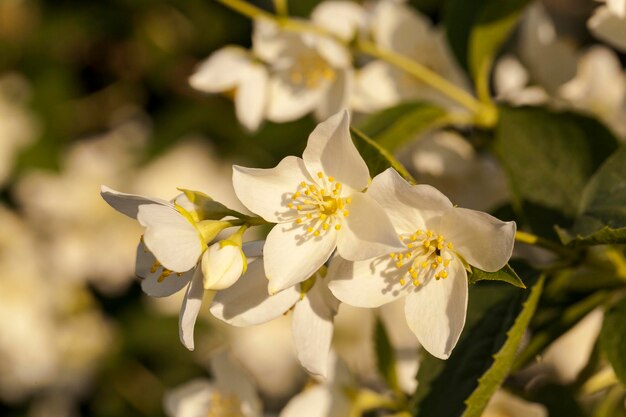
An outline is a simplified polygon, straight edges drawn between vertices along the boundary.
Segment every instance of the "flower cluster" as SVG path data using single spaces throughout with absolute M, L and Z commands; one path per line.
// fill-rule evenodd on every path
M 368 168 L 351 139 L 349 113 L 341 111 L 318 125 L 310 136 L 302 158 L 287 156 L 274 168 L 262 169 L 233 166 L 233 182 L 236 194 L 245 206 L 260 217 L 248 216 L 230 209 L 201 193 L 185 190 L 171 202 L 117 192 L 103 186 L 101 195 L 115 209 L 139 222 L 145 229 L 137 251 L 137 275 L 141 277 L 143 290 L 150 296 L 166 296 L 187 287 L 180 315 L 181 341 L 193 350 L 193 327 L 204 298 L 211 298 L 210 312 L 216 317 L 234 326 L 248 326 L 270 321 L 293 309 L 292 332 L 299 360 L 309 372 L 323 376 L 327 374 L 334 319 L 341 301 L 354 306 L 374 308 L 404 296 L 407 323 L 422 345 L 436 357 L 447 358 L 457 342 L 464 325 L 467 303 L 467 269 L 473 266 L 489 272 L 497 271 L 506 264 L 512 253 L 516 223 L 501 221 L 485 213 L 457 207 L 432 186 L 410 184 L 391 168 L 371 179 Z M 243 243 L 243 236 L 248 227 L 266 223 L 274 225 L 264 242 Z

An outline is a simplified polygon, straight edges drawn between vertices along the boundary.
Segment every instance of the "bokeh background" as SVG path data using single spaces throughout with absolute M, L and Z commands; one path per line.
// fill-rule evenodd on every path
M 234 162 L 269 168 L 287 154 L 300 154 L 315 123 L 311 117 L 280 125 L 266 122 L 254 135 L 238 125 L 230 98 L 193 91 L 186 81 L 198 63 L 215 50 L 227 44 L 250 45 L 251 22 L 210 0 L 0 0 L 0 416 L 81 416 L 163 416 L 161 398 L 166 389 L 207 373 L 209 352 L 226 343 L 254 375 L 269 410 L 276 410 L 307 381 L 292 353 L 289 323 L 282 320 L 250 329 L 229 329 L 206 317 L 197 324 L 196 351 L 190 353 L 178 342 L 177 317 L 180 299 L 153 300 L 142 295 L 133 273 L 135 247 L 141 232 L 138 225 L 109 208 L 98 196 L 101 183 L 123 191 L 168 198 L 175 196 L 177 186 L 201 190 L 226 203 L 239 208 L 230 183 L 230 166 Z M 364 378 L 373 377 L 371 347 L 367 344 L 372 318 L 366 313 L 345 308 L 338 320 L 337 347 Z M 595 5 L 589 0 L 552 0 L 545 3 L 560 31 L 580 44 L 591 41 L 584 24 Z M 412 3 L 437 22 L 445 1 L 419 0 Z M 317 0 L 290 1 L 290 14 L 307 17 Z M 269 9 L 271 2 L 254 2 Z

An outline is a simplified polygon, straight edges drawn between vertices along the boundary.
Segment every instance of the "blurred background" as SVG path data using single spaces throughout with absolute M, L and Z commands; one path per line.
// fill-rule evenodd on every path
M 289 323 L 282 320 L 250 329 L 229 329 L 206 317 L 196 325 L 196 351 L 190 353 L 179 343 L 177 320 L 180 299 L 155 300 L 143 296 L 133 273 L 135 248 L 142 230 L 135 223 L 112 210 L 98 196 L 101 183 L 126 192 L 172 198 L 178 186 L 200 190 L 233 207 L 239 207 L 230 184 L 230 166 L 234 162 L 269 168 L 287 154 L 300 154 L 315 123 L 311 117 L 280 125 L 267 122 L 253 135 L 238 124 L 230 98 L 217 95 L 208 95 L 192 90 L 187 81 L 197 64 L 215 50 L 227 44 L 250 45 L 251 22 L 210 0 L 0 0 L 0 271 L 0 416 L 162 416 L 161 398 L 165 389 L 207 374 L 208 353 L 227 342 L 256 378 L 268 410 L 278 410 L 308 379 L 293 356 Z M 350 352 L 351 365 L 363 378 L 373 377 L 371 347 L 362 341 L 371 338 L 371 316 L 342 308 L 336 339 L 337 348 Z M 554 0 L 545 3 L 561 33 L 582 45 L 590 40 L 584 24 L 594 6 L 592 1 Z M 419 0 L 412 3 L 437 22 L 445 2 L 437 0 Z M 290 1 L 290 14 L 306 17 L 318 1 L 312 0 Z M 271 2 L 254 2 L 269 10 Z

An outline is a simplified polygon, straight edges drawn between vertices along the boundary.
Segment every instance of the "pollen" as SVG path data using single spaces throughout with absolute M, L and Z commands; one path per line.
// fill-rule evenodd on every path
M 423 230 L 419 229 L 412 233 L 399 234 L 400 240 L 404 243 L 406 250 L 402 252 L 397 252 L 389 254 L 390 258 L 390 266 L 396 268 L 400 273 L 399 282 L 402 285 L 410 280 L 413 284 L 416 287 L 431 279 L 436 281 L 447 278 L 449 274 L 448 268 L 455 255 L 451 250 L 453 246 L 452 243 L 446 241 L 445 236 L 438 234 L 432 230 Z M 399 270 L 408 266 L 406 270 Z
M 296 226 L 302 226 L 304 231 L 308 234 L 317 237 L 322 235 L 333 227 L 337 231 L 341 229 L 340 216 L 346 217 L 349 213 L 347 206 L 351 204 L 352 200 L 350 197 L 343 197 L 341 191 L 342 185 L 333 176 L 328 176 L 321 171 L 316 174 L 316 183 L 310 183 L 302 181 L 286 203 L 287 208 L 297 210 L 294 221 Z

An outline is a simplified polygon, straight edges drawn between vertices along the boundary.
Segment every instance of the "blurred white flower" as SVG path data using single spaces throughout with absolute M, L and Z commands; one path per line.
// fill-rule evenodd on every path
M 588 364 L 591 354 L 600 332 L 604 315 L 602 309 L 596 309 L 590 313 L 571 329 L 551 344 L 541 356 L 538 362 L 530 366 L 525 372 L 534 375 L 547 376 L 562 384 L 570 384 L 574 382 L 584 367 Z
M 0 74 L 0 186 L 5 185 L 13 167 L 16 156 L 20 150 L 33 142 L 36 138 L 38 128 L 34 116 L 26 107 L 29 94 L 29 86 L 26 80 L 19 74 Z
M 217 51 L 199 65 L 195 73 L 190 77 L 189 82 L 192 87 L 198 90 L 212 93 L 234 91 L 235 108 L 238 119 L 247 129 L 255 131 L 265 117 L 268 97 L 268 72 L 264 64 L 256 60 L 250 52 L 240 47 L 228 46 Z
M 324 120 L 347 106 L 352 91 L 353 73 L 350 53 L 344 46 L 330 37 L 311 33 L 299 33 L 282 30 L 274 24 L 266 21 L 256 21 L 253 37 L 253 45 L 255 54 L 270 66 L 269 99 L 267 113 L 268 120 L 280 123 L 297 119 L 313 111 L 318 120 Z
M 109 292 L 119 292 L 129 284 L 133 276 L 134 251 L 140 228 L 130 220 L 120 219 L 97 195 L 101 183 L 105 183 L 116 186 L 128 183 L 135 173 L 147 134 L 146 126 L 138 121 L 126 121 L 102 136 L 82 140 L 69 148 L 61 162 L 61 172 L 37 170 L 26 173 L 19 181 L 15 189 L 17 199 L 24 210 L 29 222 L 33 224 L 40 235 L 39 240 L 45 243 L 47 248 L 42 255 L 50 269 L 67 280 L 81 282 L 89 279 L 98 289 Z
M 353 79 L 352 58 L 347 48 L 332 36 L 348 41 L 364 23 L 365 15 L 358 6 L 347 2 L 324 2 L 313 11 L 310 23 L 329 31 L 332 35 L 311 32 L 303 33 L 283 29 L 273 22 L 260 19 L 254 22 L 253 45 L 251 52 L 235 46 L 228 46 L 217 51 L 202 63 L 189 80 L 193 88 L 210 93 L 234 91 L 236 113 L 240 122 L 250 130 L 256 130 L 264 118 L 279 123 L 295 120 L 313 111 L 318 120 L 324 120 L 348 105 L 352 93 Z
M 436 130 L 422 135 L 407 149 L 418 182 L 431 185 L 440 190 L 458 205 L 473 209 L 486 211 L 495 208 L 508 200 L 508 190 L 504 174 L 497 161 L 489 153 L 476 151 L 468 141 L 458 134 L 451 131 Z
M 18 217 L 0 205 L 0 228 L 3 232 L 0 236 L 0 342 L 0 398 L 7 401 L 18 401 L 33 393 L 59 389 L 77 395 L 85 390 L 95 369 L 110 345 L 112 336 L 111 329 L 97 309 L 88 291 L 49 270 L 42 255 L 46 248 L 37 245 L 36 237 Z
M 358 390 L 358 387 L 343 362 L 334 355 L 331 358 L 331 371 L 327 379 L 321 383 L 314 386 L 305 388 L 302 392 L 294 396 L 287 404 L 278 416 L 280 417 L 337 417 L 350 416 L 353 404 L 349 389 Z
M 168 417 L 262 417 L 262 404 L 256 392 L 255 384 L 245 370 L 235 363 L 226 352 L 222 352 L 211 358 L 212 380 L 202 379 L 196 379 L 167 392 L 164 397 L 164 408 Z
M 487 406 L 482 415 L 482 417 L 548 417 L 548 411 L 543 405 L 526 401 L 509 393 L 501 389 L 492 396 Z
M 369 24 L 373 39 L 378 47 L 400 54 L 423 65 L 459 87 L 469 90 L 469 84 L 463 73 L 456 63 L 448 47 L 444 31 L 440 28 L 434 27 L 427 17 L 420 14 L 412 7 L 405 3 L 392 0 L 381 0 L 371 12 Z M 366 65 L 357 72 L 355 83 L 355 90 L 352 105 L 355 110 L 369 112 L 380 110 L 404 100 L 417 99 L 438 103 L 449 108 L 457 105 L 428 85 L 418 80 L 411 75 L 383 61 L 375 60 Z
M 605 3 L 605 4 L 597 8 L 592 16 L 588 21 L 588 27 L 593 34 L 598 38 L 608 43 L 626 53 L 626 0 L 599 0 Z
M 361 260 L 387 253 L 401 246 L 386 215 L 378 203 L 362 192 L 368 186 L 369 174 L 367 166 L 354 145 L 349 132 L 349 114 L 343 110 L 317 126 L 310 136 L 302 159 L 288 155 L 273 169 L 257 169 L 234 166 L 233 183 L 238 197 L 247 208 L 271 222 L 278 223 L 269 233 L 264 250 L 265 273 L 269 281 L 269 290 L 272 294 L 310 278 L 329 258 L 336 248 L 341 257 L 352 260 Z
M 431 186 L 423 185 L 410 185 L 391 168 L 373 179 L 368 193 L 385 208 L 398 234 L 404 243 L 405 249 L 399 252 L 365 261 L 349 262 L 338 257 L 331 262 L 328 274 L 330 281 L 329 286 L 334 295 L 341 301 L 359 307 L 377 307 L 405 296 L 405 312 L 408 325 L 424 348 L 436 357 L 443 359 L 448 358 L 457 341 L 464 326 L 467 306 L 467 279 L 466 266 L 473 265 L 485 271 L 497 271 L 505 265 L 512 253 L 515 231 L 515 223 L 501 221 L 485 213 L 456 207 L 442 194 Z
M 507 102 L 518 106 L 527 105 L 541 105 L 549 102 L 549 96 L 545 89 L 536 85 L 529 85 L 530 76 L 527 70 L 519 60 L 511 54 L 507 54 L 497 60 L 494 69 L 494 89 L 498 100 Z
M 626 74 L 616 53 L 610 49 L 602 46 L 594 46 L 583 53 L 579 59 L 577 72 L 575 77 L 560 87 L 559 94 L 564 99 L 574 108 L 591 113 L 602 120 L 614 129 L 621 137 L 626 137 Z

